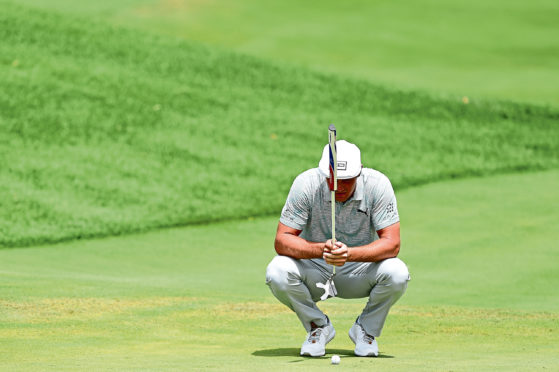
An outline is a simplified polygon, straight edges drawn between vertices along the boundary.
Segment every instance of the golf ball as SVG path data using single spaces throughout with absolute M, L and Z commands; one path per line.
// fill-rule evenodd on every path
M 333 355 L 331 359 L 331 363 L 336 365 L 340 363 L 340 357 L 337 355 Z

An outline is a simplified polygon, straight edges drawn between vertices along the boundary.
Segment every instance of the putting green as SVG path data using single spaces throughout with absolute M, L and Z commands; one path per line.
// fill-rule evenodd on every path
M 52 370 L 75 369 L 129 370 L 324 370 L 332 353 L 340 354 L 342 369 L 378 368 L 384 370 L 451 370 L 455 371 L 559 369 L 559 295 L 559 277 L 556 272 L 559 213 L 557 209 L 559 170 L 439 183 L 397 192 L 403 232 L 402 256 L 413 273 L 408 292 L 393 309 L 379 343 L 382 355 L 374 360 L 352 357 L 352 344 L 346 333 L 365 301 L 332 299 L 319 304 L 330 316 L 338 332 L 324 358 L 312 359 L 297 356 L 304 334 L 295 316 L 275 300 L 264 284 L 264 268 L 274 255 L 272 246 L 277 218 L 258 219 L 158 231 L 147 234 L 0 251 L 0 370 Z

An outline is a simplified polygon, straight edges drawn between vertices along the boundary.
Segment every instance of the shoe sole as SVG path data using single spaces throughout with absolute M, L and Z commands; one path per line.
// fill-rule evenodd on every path
M 313 354 L 309 352 L 304 352 L 306 353 L 300 353 L 300 356 L 320 357 L 325 355 L 327 353 L 319 354 Z M 334 329 L 330 338 L 326 340 L 325 346 L 335 337 L 336 333 L 336 332 Z
M 374 352 L 367 354 L 359 354 L 355 352 L 354 353 L 355 355 L 361 357 L 378 357 L 378 354 L 372 353 Z

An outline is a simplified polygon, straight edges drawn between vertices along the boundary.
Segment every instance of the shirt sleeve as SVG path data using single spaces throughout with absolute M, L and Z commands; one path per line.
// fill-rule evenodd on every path
M 377 231 L 387 227 L 395 223 L 399 222 L 399 214 L 397 208 L 397 203 L 394 191 L 388 178 L 383 175 L 374 191 L 372 211 L 371 218 L 375 231 Z
M 295 180 L 292 185 L 285 204 L 282 210 L 280 221 L 283 224 L 287 226 L 301 231 L 306 225 L 311 212 L 311 206 L 310 197 L 307 191 L 306 183 L 302 176 L 298 176 Z

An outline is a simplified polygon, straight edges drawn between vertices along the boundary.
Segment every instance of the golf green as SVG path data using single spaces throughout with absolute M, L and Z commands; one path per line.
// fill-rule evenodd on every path
M 403 245 L 400 257 L 407 263 L 413 276 L 406 294 L 394 307 L 379 342 L 381 353 L 379 359 L 357 358 L 352 355 L 353 346 L 346 334 L 365 301 L 331 299 L 320 304 L 330 317 L 339 334 L 328 346 L 325 358 L 311 359 L 297 356 L 305 334 L 294 315 L 275 300 L 264 284 L 264 270 L 274 253 L 272 245 L 277 218 L 256 219 L 157 231 L 145 234 L 65 243 L 56 245 L 0 250 L 0 369 L 5 370 L 299 370 L 322 370 L 330 367 L 330 355 L 340 354 L 343 370 L 377 369 L 386 371 L 409 370 L 498 371 L 546 369 L 559 369 L 559 301 L 556 269 L 559 214 L 556 207 L 559 170 L 438 183 L 397 192 L 402 223 Z

